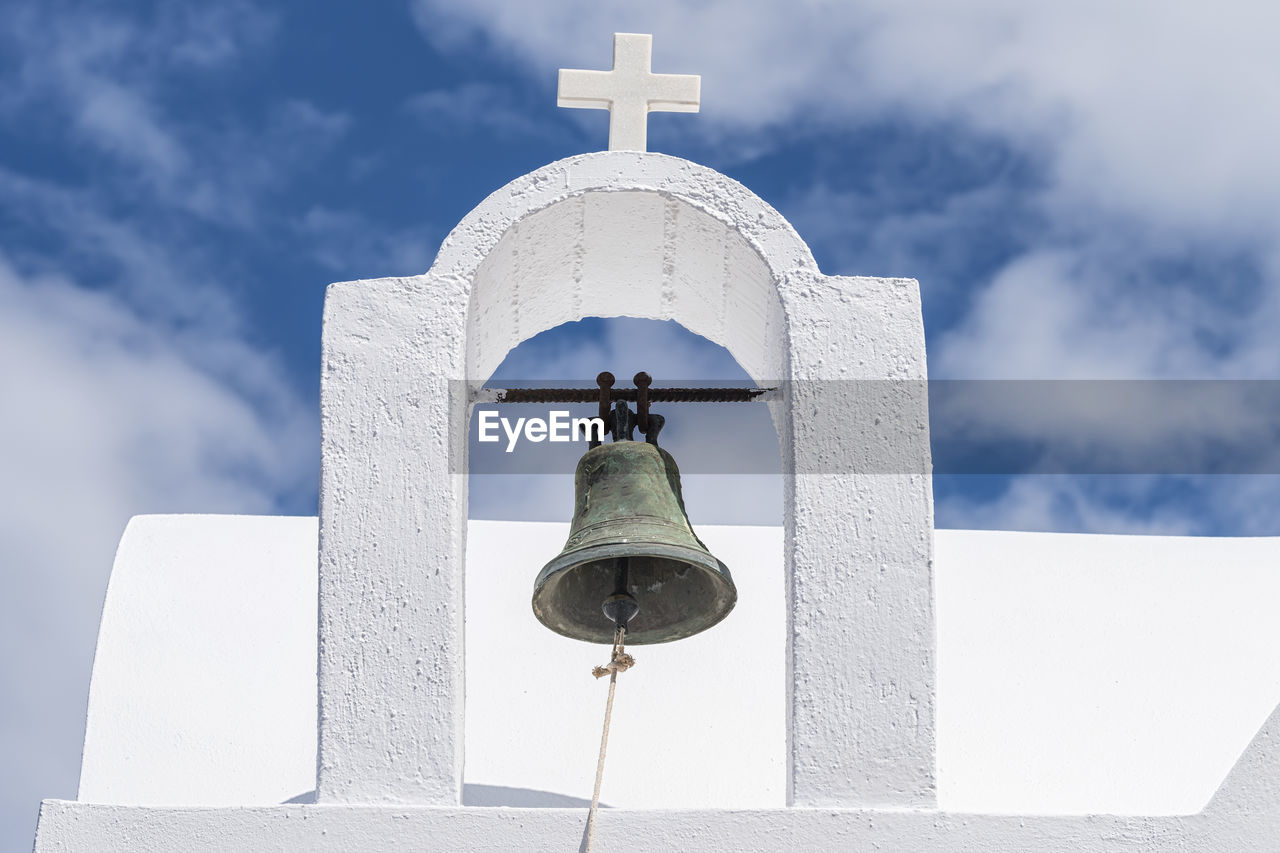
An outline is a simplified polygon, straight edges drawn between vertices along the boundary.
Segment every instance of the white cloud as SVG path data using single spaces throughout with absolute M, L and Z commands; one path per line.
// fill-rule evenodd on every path
M 991 499 L 983 499 L 961 494 L 940 499 L 934 511 L 940 528 L 1169 535 L 1192 535 L 1203 532 L 1205 520 L 1195 518 L 1191 512 L 1165 509 L 1153 518 L 1136 517 L 1132 504 L 1148 499 L 1159 488 L 1160 478 L 1130 477 L 1086 478 L 1040 475 L 1015 477 L 1000 495 Z
M 1093 378 L 1192 377 L 1205 376 L 1211 365 L 1192 331 L 1207 318 L 1190 313 L 1193 306 L 1173 300 L 1149 302 L 1150 291 L 1114 290 L 1115 281 L 1106 272 L 1091 268 L 1088 257 L 1074 252 L 1042 250 L 1022 255 L 1005 267 L 976 298 L 966 323 L 940 339 L 930 353 L 934 376 L 973 378 Z M 1220 328 L 1229 317 L 1214 317 Z
M 34 179 L 0 168 L 0 192 L 12 205 L 10 213 L 18 221 L 40 233 L 53 232 L 67 247 L 55 262 L 59 269 L 88 266 L 107 276 L 132 305 L 143 306 L 148 314 L 167 318 L 177 323 L 198 322 L 201 327 L 215 326 L 229 329 L 240 320 L 231 296 L 206 279 L 204 265 L 191 262 L 200 255 L 193 250 L 186 259 L 174 257 L 191 248 L 175 234 L 166 233 L 167 241 L 161 239 L 160 230 L 171 223 L 143 223 L 110 215 L 101 195 L 90 190 L 69 189 L 47 181 Z M 35 265 L 52 266 L 43 255 L 15 240 L 12 252 Z
M 18 63 L 21 85 L 10 91 L 3 102 L 11 110 L 36 107 L 63 113 L 85 142 L 108 152 L 157 180 L 167 180 L 188 165 L 187 155 L 175 132 L 155 110 L 157 66 L 172 66 L 178 52 L 170 48 L 188 29 L 171 16 L 169 26 L 150 29 L 141 23 L 98 14 L 57 14 L 57 10 L 29 4 L 12 10 L 9 44 Z M 236 52 L 228 46 L 224 52 L 228 57 Z
M 1241 536 L 1275 536 L 1275 507 L 1280 498 L 1280 475 L 1260 475 L 1175 477 L 1026 475 L 1012 478 L 999 494 L 988 498 L 976 496 L 967 490 L 948 493 L 938 499 L 935 514 L 938 528 L 967 529 L 991 529 L 1149 535 L 1212 535 L 1226 528 Z
M 1198 227 L 1247 228 L 1267 224 L 1280 202 L 1280 168 L 1272 154 L 1280 135 L 1280 103 L 1272 96 L 1280 81 L 1272 37 L 1280 22 L 1280 8 L 1264 1 L 1196 4 L 1080 2 L 1052 4 L 999 0 L 902 4 L 885 0 L 859 4 L 754 2 L 654 3 L 626 6 L 574 0 L 532 5 L 483 0 L 463 5 L 418 0 L 414 11 L 424 36 L 446 51 L 490 43 L 525 60 L 550 81 L 549 69 L 564 67 L 608 68 L 613 31 L 654 32 L 654 71 L 703 74 L 703 122 L 749 128 L 808 122 L 887 118 L 929 123 L 956 121 L 1050 154 L 1056 190 L 1065 200 Z
M 0 42 L 17 64 L 16 84 L 0 94 L 0 114 L 12 121 L 65 126 L 83 149 L 111 164 L 97 188 L 124 179 L 132 193 L 222 224 L 253 225 L 260 197 L 335 144 L 348 131 L 349 117 L 302 100 L 280 102 L 257 127 L 190 116 L 185 86 L 234 69 L 234 64 L 263 47 L 274 29 L 274 17 L 247 3 L 225 0 L 214 4 L 161 6 L 150 20 L 76 8 L 73 13 L 34 3 L 19 6 L 8 18 L 9 27 Z
M 1244 303 L 1223 297 L 1224 291 L 1242 289 L 1241 272 L 1222 263 L 1221 279 L 1196 280 L 1195 274 L 1145 266 L 1144 246 L 1136 236 L 1126 248 L 1107 245 L 1114 235 L 1104 235 L 1071 248 L 1034 248 L 1011 259 L 975 296 L 960 324 L 937 336 L 930 351 L 931 374 L 936 378 L 1207 378 L 1262 379 L 1280 376 L 1280 347 L 1276 347 L 1275 322 L 1280 316 L 1280 279 L 1262 272 L 1256 284 L 1247 280 L 1242 284 L 1257 291 Z
M 801 235 L 821 255 L 829 273 L 914 277 L 920 281 L 930 308 L 934 299 L 953 300 L 971 284 L 975 265 L 981 265 L 992 254 L 992 237 L 1019 242 L 1032 238 L 1041 223 L 1028 212 L 1028 200 L 1014 184 L 1013 170 L 1001 156 L 1001 165 L 974 179 L 967 175 L 961 185 L 939 198 L 929 197 L 932 190 L 911 173 L 911 162 L 893 164 L 894 175 L 877 175 L 868 188 L 835 188 L 825 183 L 813 184 L 780 201 L 780 207 Z M 978 160 L 983 155 L 975 154 L 954 165 L 957 172 L 973 166 L 964 160 Z M 917 152 L 922 159 L 931 159 L 928 151 Z M 965 146 L 951 142 L 951 151 Z
M 76 79 L 68 82 L 68 88 L 78 92 L 80 98 L 73 124 L 97 144 L 122 159 L 134 162 L 161 180 L 171 180 L 189 166 L 189 158 L 173 133 L 159 122 L 152 107 L 136 93 L 108 80 L 99 79 L 85 80 Z

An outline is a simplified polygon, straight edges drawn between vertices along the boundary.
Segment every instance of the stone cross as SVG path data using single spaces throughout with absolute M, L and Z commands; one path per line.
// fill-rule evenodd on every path
M 652 36 L 647 34 L 616 33 L 614 37 L 614 57 L 612 71 L 565 69 L 559 70 L 558 107 L 610 110 L 609 150 L 647 151 L 647 115 L 651 111 L 698 112 L 700 103 L 700 77 L 696 75 L 651 74 L 651 56 Z

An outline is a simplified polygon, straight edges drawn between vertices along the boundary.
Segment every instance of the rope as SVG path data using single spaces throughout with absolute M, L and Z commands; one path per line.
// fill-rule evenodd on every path
M 610 679 L 593 795 L 587 821 L 584 853 L 591 853 L 595 821 L 600 795 L 611 716 L 618 673 L 626 671 L 635 664 L 635 659 L 624 651 L 625 628 L 620 627 L 615 632 L 610 664 L 593 668 L 592 673 L 597 679 L 610 674 Z

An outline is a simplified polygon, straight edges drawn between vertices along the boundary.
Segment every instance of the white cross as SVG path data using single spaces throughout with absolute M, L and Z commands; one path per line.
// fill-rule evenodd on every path
M 609 150 L 647 150 L 647 114 L 652 111 L 698 112 L 700 102 L 700 75 L 651 74 L 651 54 L 652 36 L 645 34 L 616 33 L 614 37 L 614 58 L 612 71 L 559 69 L 558 107 L 608 109 L 610 113 Z

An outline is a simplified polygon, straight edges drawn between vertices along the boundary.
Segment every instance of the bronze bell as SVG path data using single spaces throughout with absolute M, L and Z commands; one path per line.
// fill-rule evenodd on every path
M 684 509 L 678 469 L 672 456 L 655 443 L 621 440 L 591 448 L 579 461 L 575 477 L 576 500 L 570 535 L 562 552 L 544 567 L 536 579 L 532 603 L 535 616 L 551 630 L 572 638 L 606 644 L 613 641 L 615 621 L 626 625 L 627 644 L 653 644 L 685 638 L 715 625 L 729 613 L 737 600 L 736 588 L 729 571 L 694 534 Z

